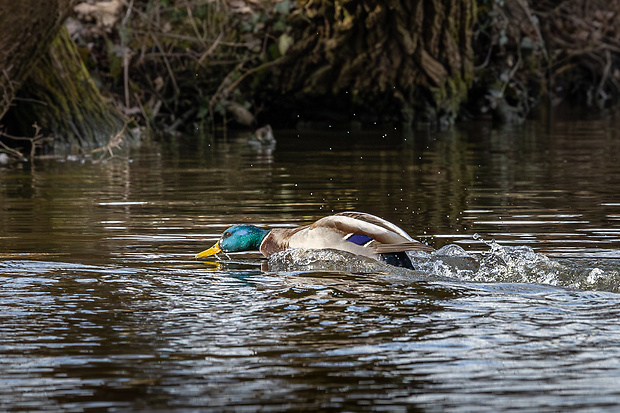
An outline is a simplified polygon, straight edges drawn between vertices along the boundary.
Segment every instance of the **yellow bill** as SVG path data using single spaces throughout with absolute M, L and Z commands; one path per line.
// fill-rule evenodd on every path
M 219 242 L 216 242 L 212 247 L 195 255 L 194 259 L 198 259 L 208 257 L 219 253 L 222 252 L 222 251 L 219 245 Z

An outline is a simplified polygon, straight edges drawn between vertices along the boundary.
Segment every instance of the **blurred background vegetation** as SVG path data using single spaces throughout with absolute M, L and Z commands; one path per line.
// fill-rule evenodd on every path
M 291 127 L 302 121 L 326 121 L 345 124 L 371 122 L 392 122 L 408 128 L 420 122 L 445 127 L 462 120 L 482 118 L 504 123 L 518 123 L 529 116 L 546 115 L 554 108 L 568 105 L 606 110 L 618 104 L 620 75 L 620 0 L 431 0 L 395 0 L 388 2 L 373 0 L 90 0 L 73 2 L 65 26 L 89 75 L 107 103 L 114 106 L 122 121 L 109 121 L 112 129 L 142 126 L 156 135 L 169 136 L 235 125 L 252 129 L 268 123 L 277 127 Z M 24 134 L 37 121 L 44 133 L 56 135 L 71 128 L 52 124 L 58 113 L 46 117 L 37 111 L 37 102 L 45 101 L 49 80 L 25 81 L 3 125 L 13 125 L 12 134 Z M 114 142 L 94 136 L 91 146 L 112 150 Z

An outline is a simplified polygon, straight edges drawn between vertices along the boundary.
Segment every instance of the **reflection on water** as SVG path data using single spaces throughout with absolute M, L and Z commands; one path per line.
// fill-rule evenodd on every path
M 512 409 L 536 411 L 617 410 L 620 391 L 619 273 L 620 269 L 620 140 L 614 120 L 584 120 L 502 129 L 477 124 L 442 133 L 419 132 L 402 145 L 397 131 L 276 131 L 277 150 L 257 153 L 241 137 L 187 144 L 100 164 L 48 161 L 18 169 L 0 169 L 0 410 L 55 411 L 160 410 L 265 411 L 494 411 Z M 231 223 L 249 222 L 270 226 L 299 225 L 341 210 L 361 210 L 383 216 L 439 249 L 435 254 L 414 256 L 415 271 L 398 269 L 348 256 L 284 254 L 268 262 L 251 253 L 235 254 L 220 262 L 196 262 L 190 258 L 213 242 Z

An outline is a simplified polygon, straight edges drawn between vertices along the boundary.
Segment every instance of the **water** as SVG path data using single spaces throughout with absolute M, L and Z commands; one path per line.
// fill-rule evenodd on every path
M 585 119 L 500 129 L 474 124 L 448 132 L 419 131 L 403 145 L 396 130 L 276 131 L 277 150 L 256 151 L 242 137 L 177 144 L 100 163 L 50 160 L 0 171 L 0 409 L 14 411 L 531 411 L 616 411 L 620 402 L 620 199 L 619 124 L 613 119 Z M 360 210 L 383 216 L 439 250 L 434 254 L 414 256 L 414 271 L 397 269 L 343 254 L 290 251 L 267 261 L 252 253 L 230 254 L 230 260 L 195 262 L 192 255 L 211 245 L 227 225 L 243 222 L 272 226 L 300 225 L 341 210 Z

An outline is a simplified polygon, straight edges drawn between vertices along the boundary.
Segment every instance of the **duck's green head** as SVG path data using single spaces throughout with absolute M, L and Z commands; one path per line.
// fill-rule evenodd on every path
M 194 258 L 198 259 L 214 255 L 220 252 L 234 252 L 259 250 L 260 244 L 269 231 L 268 230 L 264 230 L 252 225 L 236 225 L 225 230 L 218 242 L 210 248 L 197 254 Z

